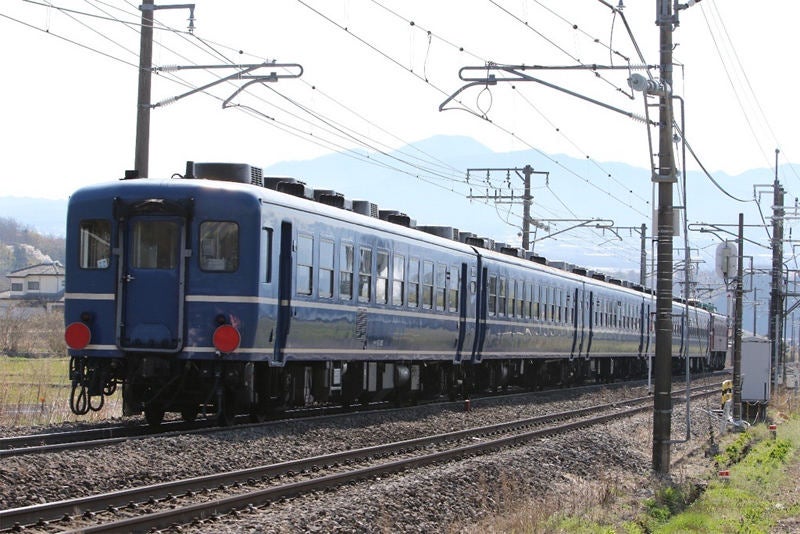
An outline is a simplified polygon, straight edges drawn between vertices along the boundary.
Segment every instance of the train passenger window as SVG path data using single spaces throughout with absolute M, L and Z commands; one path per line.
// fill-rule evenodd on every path
M 361 302 L 370 302 L 371 298 L 372 264 L 372 249 L 365 247 L 360 247 L 359 279 L 358 300 Z
M 376 259 L 376 302 L 382 304 L 386 304 L 388 300 L 389 261 L 389 253 L 386 251 L 378 251 Z
M 392 278 L 393 276 L 392 289 L 392 304 L 396 306 L 402 306 L 404 301 L 405 265 L 404 256 L 400 255 L 395 255 L 393 258 L 393 271 Z
M 235 222 L 213 221 L 206 221 L 200 224 L 199 236 L 200 252 L 199 260 L 201 271 L 232 272 L 238 270 L 238 226 Z M 163 221 L 153 221 L 161 227 L 164 223 Z M 177 235 L 177 224 L 169 223 L 174 227 Z M 166 250 L 166 244 L 162 245 Z
M 342 300 L 351 300 L 353 291 L 354 261 L 354 245 L 342 242 L 340 249 L 340 257 L 339 270 L 340 268 L 339 295 Z
M 491 275 L 488 280 L 488 314 L 492 316 L 496 315 L 497 299 L 497 275 Z
M 177 258 L 179 235 L 179 226 L 175 221 L 153 220 L 139 220 L 134 222 L 131 240 L 131 267 L 139 269 L 174 269 L 177 265 Z
M 506 314 L 507 291 L 507 281 L 505 277 L 499 277 L 498 286 L 498 304 L 497 311 L 498 315 L 502 316 Z
M 553 321 L 554 319 L 555 304 L 554 297 L 554 292 L 552 287 L 546 287 L 546 303 L 547 301 L 546 310 L 546 321 Z
M 506 313 L 509 317 L 513 317 L 516 309 L 516 284 L 514 280 L 510 279 L 508 283 L 508 308 Z
M 84 220 L 80 222 L 80 267 L 86 269 L 105 269 L 110 266 L 111 250 L 111 224 L 109 220 Z
M 409 258 L 408 277 L 409 284 L 408 295 L 408 307 L 419 307 L 419 293 L 420 271 L 420 266 L 419 259 L 415 258 Z
M 532 307 L 531 314 L 532 318 L 537 319 L 537 320 L 541 318 L 540 299 L 540 294 L 541 286 L 534 286 L 532 289 Z
M 434 271 L 434 263 L 431 261 L 423 261 L 422 272 L 422 303 L 424 309 L 432 309 L 433 297 Z
M 474 266 L 470 268 L 469 289 L 469 294 L 475 294 L 477 290 L 477 270 Z
M 321 238 L 320 242 L 318 283 L 319 298 L 332 298 L 334 287 L 334 240 Z
M 313 237 L 305 234 L 298 234 L 297 253 L 296 286 L 296 291 L 298 295 L 311 295 L 313 289 L 312 285 L 313 259 Z
M 458 312 L 459 292 L 461 285 L 461 269 L 457 266 L 452 266 L 451 271 L 450 284 L 448 294 L 448 310 L 451 312 Z
M 524 282 L 516 281 L 517 308 L 516 316 L 520 318 L 524 318 L 525 306 L 525 286 Z
M 532 315 L 532 287 L 530 283 L 524 285 L 523 291 L 525 295 L 524 310 L 524 318 L 530 319 Z
M 435 301 L 436 309 L 441 311 L 445 309 L 447 274 L 447 266 L 443 264 L 438 264 L 436 268 L 435 291 Z

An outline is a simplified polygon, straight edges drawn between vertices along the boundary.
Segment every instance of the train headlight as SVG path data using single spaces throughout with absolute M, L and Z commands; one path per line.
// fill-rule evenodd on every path
M 91 332 L 88 326 L 81 322 L 73 322 L 65 328 L 65 341 L 68 347 L 72 349 L 79 350 L 83 349 L 91 342 Z
M 236 350 L 239 346 L 241 338 L 237 329 L 230 325 L 226 324 L 218 327 L 213 334 L 213 344 L 216 349 L 223 353 L 230 353 Z

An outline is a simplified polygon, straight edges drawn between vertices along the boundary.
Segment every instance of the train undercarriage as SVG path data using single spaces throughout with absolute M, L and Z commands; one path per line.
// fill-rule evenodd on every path
M 279 368 L 264 362 L 230 362 L 222 360 L 177 360 L 158 355 L 136 355 L 123 359 L 73 358 L 71 364 L 72 389 L 71 404 L 73 412 L 80 415 L 102 408 L 105 397 L 112 395 L 122 386 L 123 415 L 143 414 L 150 425 L 159 425 L 167 412 L 178 412 L 185 421 L 193 421 L 199 414 L 216 417 L 221 425 L 231 425 L 237 415 L 249 415 L 252 421 L 260 421 L 279 410 L 298 407 L 366 404 L 385 401 L 401 405 L 423 400 L 468 398 L 473 394 L 513 389 L 534 390 L 648 377 L 648 358 L 507 359 L 457 365 L 441 361 L 417 362 L 394 361 L 384 362 L 290 362 Z M 723 367 L 724 353 L 710 358 L 692 358 L 689 365 L 692 373 Z M 685 371 L 685 359 L 675 358 L 672 372 L 679 374 Z

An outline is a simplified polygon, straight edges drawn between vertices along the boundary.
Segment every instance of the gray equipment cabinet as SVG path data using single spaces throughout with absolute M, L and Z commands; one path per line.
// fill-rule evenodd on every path
M 747 337 L 742 339 L 742 361 L 741 365 L 742 381 L 741 398 L 742 402 L 769 402 L 771 393 L 771 361 L 770 352 L 771 346 L 769 340 L 761 337 Z

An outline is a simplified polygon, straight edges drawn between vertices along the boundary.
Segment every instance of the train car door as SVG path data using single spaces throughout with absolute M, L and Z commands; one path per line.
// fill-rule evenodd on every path
M 650 355 L 650 351 L 651 341 L 654 337 L 655 329 L 655 314 L 651 310 L 652 304 L 652 300 L 645 305 L 647 320 L 647 328 L 646 333 L 645 348 L 644 350 L 646 355 Z
M 183 346 L 183 305 L 185 285 L 186 221 L 184 217 L 165 215 L 133 215 L 120 225 L 123 258 L 119 263 L 120 269 L 118 286 L 117 333 L 117 342 L 120 348 L 135 351 L 160 352 L 172 353 L 180 351 Z
M 593 337 L 594 321 L 594 309 L 595 305 L 593 292 L 589 290 L 588 297 L 587 313 L 588 321 L 588 332 L 585 355 L 588 359 L 591 347 Z
M 284 221 L 281 225 L 280 245 L 278 272 L 278 309 L 273 359 L 276 364 L 284 364 L 284 352 L 290 328 L 291 316 L 292 277 L 293 261 L 292 257 L 293 245 L 292 225 L 290 222 Z
M 645 346 L 645 337 L 647 334 L 647 313 L 646 302 L 643 298 L 640 308 L 640 334 L 638 352 L 639 357 L 644 357 L 646 349 Z
M 580 357 L 584 355 L 584 349 L 586 333 L 586 323 L 587 323 L 585 299 L 585 288 L 582 286 L 575 289 L 574 298 L 574 327 L 571 357 Z
M 476 299 L 476 311 L 475 322 L 476 328 L 472 352 L 472 362 L 476 364 L 481 362 L 482 358 L 482 354 L 486 333 L 487 306 L 488 276 L 488 269 L 482 266 L 481 256 L 478 256 L 478 271 Z
M 460 267 L 459 300 L 459 324 L 455 362 L 459 364 L 462 360 L 464 347 L 473 348 L 476 329 L 471 312 L 475 311 L 476 293 L 476 271 L 474 266 L 471 273 L 468 263 L 462 263 Z

